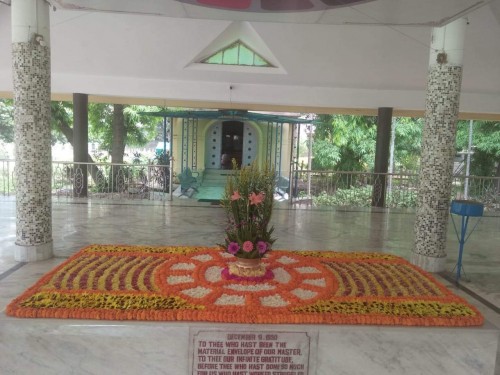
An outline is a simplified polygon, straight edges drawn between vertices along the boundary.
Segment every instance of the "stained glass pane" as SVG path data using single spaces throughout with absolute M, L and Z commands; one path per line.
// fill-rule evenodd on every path
M 221 51 L 209 57 L 203 61 L 204 63 L 215 64 L 222 64 L 223 51 Z
M 239 45 L 235 44 L 228 48 L 223 51 L 223 59 L 222 64 L 229 65 L 237 65 L 238 61 L 238 46 Z
M 214 54 L 201 61 L 203 63 L 225 65 L 256 66 L 259 67 L 274 67 L 268 61 L 251 49 L 241 41 L 237 39 L 237 41 L 220 50 Z
M 253 65 L 258 66 L 271 66 L 270 64 L 261 57 L 259 55 L 255 54 L 254 59 Z
M 239 65 L 248 65 L 252 66 L 254 58 L 253 57 L 255 53 L 244 45 L 245 44 L 240 44 L 240 51 L 239 62 L 238 60 Z

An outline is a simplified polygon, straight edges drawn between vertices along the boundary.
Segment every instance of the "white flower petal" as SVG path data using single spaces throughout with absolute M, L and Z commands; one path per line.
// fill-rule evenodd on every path
M 304 279 L 303 282 L 304 284 L 308 284 L 322 287 L 326 287 L 326 280 L 323 278 L 319 278 L 321 279 Z
M 260 291 L 272 290 L 276 288 L 272 285 L 265 283 L 259 283 L 257 284 L 246 284 L 248 285 L 240 284 L 234 284 L 225 286 L 225 288 L 234 290 L 239 291 L 257 292 Z
M 279 283 L 283 284 L 287 284 L 292 278 L 292 277 L 284 268 L 280 267 L 273 269 L 274 278 L 273 280 Z
M 260 298 L 260 301 L 263 306 L 272 307 L 280 307 L 287 306 L 289 303 L 282 298 L 280 294 L 275 294 L 275 295 L 263 297 Z
M 310 299 L 316 296 L 319 293 L 310 290 L 299 288 L 292 290 L 291 292 L 299 298 L 303 300 Z
M 237 305 L 244 306 L 245 304 L 245 297 L 241 295 L 228 295 L 224 294 L 216 300 L 214 304 L 217 305 Z
M 202 298 L 204 297 L 212 291 L 211 289 L 202 287 L 198 287 L 194 288 L 188 289 L 182 291 L 182 293 L 194 298 Z
M 287 256 L 283 256 L 278 259 L 277 258 L 277 262 L 279 262 L 283 264 L 291 264 L 296 263 L 299 261 L 295 259 Z
M 191 258 L 202 262 L 206 262 L 211 260 L 214 258 L 211 255 L 207 254 L 202 254 L 194 256 Z
M 223 269 L 222 267 L 216 266 L 211 266 L 206 269 L 205 274 L 205 279 L 210 282 L 217 282 L 222 280 L 222 276 L 221 273 Z
M 171 266 L 171 270 L 191 270 L 195 268 L 195 264 L 191 263 L 177 263 Z
M 191 276 L 187 275 L 181 275 L 179 276 L 168 276 L 167 279 L 167 283 L 171 285 L 173 285 L 185 283 L 194 282 L 194 280 Z
M 321 273 L 321 271 L 314 267 L 299 267 L 295 268 L 296 271 L 303 274 L 310 273 Z

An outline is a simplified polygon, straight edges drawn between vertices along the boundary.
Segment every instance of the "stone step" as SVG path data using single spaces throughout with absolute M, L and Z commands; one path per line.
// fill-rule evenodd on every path
M 213 170 L 209 169 L 204 171 L 203 181 L 202 185 L 205 186 L 223 186 L 226 184 L 228 175 L 232 174 L 231 173 L 230 171 L 224 170 Z

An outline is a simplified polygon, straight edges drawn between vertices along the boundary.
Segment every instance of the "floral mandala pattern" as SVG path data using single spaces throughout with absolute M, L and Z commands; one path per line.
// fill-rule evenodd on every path
M 263 260 L 267 270 L 272 272 L 272 278 L 260 281 L 224 279 L 221 271 L 235 260 L 233 256 L 214 248 L 171 246 L 92 245 L 85 248 L 45 275 L 34 285 L 7 305 L 6 313 L 11 316 L 35 318 L 67 318 L 127 320 L 201 321 L 243 323 L 287 323 L 358 324 L 461 326 L 481 325 L 484 319 L 476 308 L 451 292 L 430 275 L 401 258 L 389 254 L 367 253 L 347 253 L 327 251 L 271 251 Z
M 263 307 L 294 307 L 313 300 L 326 299 L 337 287 L 334 276 L 321 262 L 289 254 L 285 255 L 281 252 L 275 251 L 263 259 L 264 266 L 274 274 L 270 280 L 259 282 L 240 280 L 228 280 L 223 277 L 222 273 L 228 262 L 232 262 L 233 257 L 221 252 L 214 252 L 209 256 L 201 259 L 198 255 L 188 255 L 181 257 L 177 257 L 166 263 L 162 272 L 158 272 L 157 281 L 164 293 L 172 293 L 195 304 L 213 305 L 229 307 L 240 307 L 248 306 L 253 310 Z

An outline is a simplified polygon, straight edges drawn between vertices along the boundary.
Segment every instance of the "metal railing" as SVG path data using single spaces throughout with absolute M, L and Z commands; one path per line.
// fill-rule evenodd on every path
M 383 206 L 389 208 L 415 208 L 417 203 L 418 181 L 418 175 L 402 173 L 398 174 L 377 174 L 365 172 L 323 171 L 299 170 L 294 172 L 291 183 L 291 201 L 299 203 L 304 200 L 317 207 L 337 206 L 368 207 L 383 202 Z M 494 177 L 461 176 L 457 175 L 453 177 L 452 192 L 449 199 L 469 199 L 478 201 L 484 204 L 486 210 L 500 212 L 500 178 Z M 468 194 L 464 195 L 465 185 L 468 184 Z
M 163 201 L 172 199 L 171 187 L 172 173 L 172 166 L 164 165 L 93 163 L 52 162 L 52 192 L 55 199 L 64 199 L 85 198 L 95 200 L 132 200 Z M 316 207 L 340 206 L 361 207 L 369 207 L 380 202 L 384 194 L 383 206 L 390 208 L 415 208 L 417 203 L 418 175 L 401 173 L 397 174 L 377 174 L 365 172 L 350 172 L 299 170 L 292 175 L 291 188 L 291 202 L 299 202 L 307 201 Z M 481 202 L 485 205 L 485 210 L 500 212 L 500 178 L 493 177 L 461 176 L 455 175 L 453 179 L 451 199 L 469 199 Z M 0 195 L 15 195 L 14 160 L 0 160 Z
M 57 162 L 52 162 L 52 194 L 55 199 L 75 198 L 123 200 L 137 199 L 153 201 L 163 201 L 171 199 L 171 167 L 167 165 L 94 163 Z M 0 160 L 0 195 L 15 195 L 14 160 Z
M 15 184 L 14 175 L 15 161 L 8 159 L 0 159 L 0 195 L 6 196 L 15 194 Z

